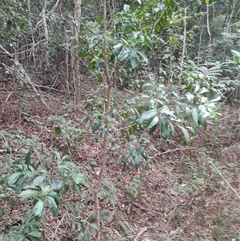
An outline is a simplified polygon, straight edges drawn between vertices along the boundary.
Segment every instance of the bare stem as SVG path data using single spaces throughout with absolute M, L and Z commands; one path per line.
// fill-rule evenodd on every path
M 99 175 L 99 179 L 96 187 L 94 192 L 95 206 L 96 219 L 96 223 L 98 227 L 98 231 L 96 241 L 100 241 L 101 237 L 100 222 L 100 214 L 99 197 L 99 193 L 102 183 L 104 174 L 104 170 L 107 162 L 108 152 L 108 145 L 109 141 L 108 130 L 108 124 L 107 122 L 105 123 L 107 131 L 104 136 L 103 146 L 101 162 L 101 166 Z M 105 103 L 104 113 L 103 114 L 107 115 L 110 111 L 110 106 L 111 98 L 110 100 L 112 86 L 112 82 L 111 77 L 109 71 L 109 67 L 108 63 L 107 54 L 108 48 L 106 40 L 107 27 L 106 10 L 106 0 L 103 0 L 103 4 L 104 30 L 104 37 L 103 50 L 104 66 L 105 78 L 107 86 L 107 99 Z

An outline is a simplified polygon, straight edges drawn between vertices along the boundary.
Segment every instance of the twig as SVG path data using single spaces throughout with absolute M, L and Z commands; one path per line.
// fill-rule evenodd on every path
M 12 56 L 18 55 L 24 53 L 32 51 L 32 49 L 33 49 L 38 45 L 43 42 L 45 42 L 45 39 L 44 39 L 42 40 L 41 40 L 36 43 L 27 44 L 23 46 L 19 49 L 20 51 L 18 52 L 12 53 Z M 20 50 L 22 49 L 26 47 L 29 47 L 27 46 L 32 46 L 28 49 L 26 50 Z
M 159 153 L 155 154 L 153 157 L 165 154 L 177 151 L 178 151 L 193 150 L 198 148 L 195 147 L 191 147 L 187 148 L 178 148 L 174 149 Z
M 27 83 L 30 84 L 30 85 L 36 94 L 36 95 L 40 97 L 41 102 L 49 109 L 51 109 L 47 104 L 39 93 L 38 91 L 32 82 L 30 78 L 25 70 L 21 64 L 15 59 L 14 58 L 13 54 L 12 54 L 9 52 L 0 44 L 0 50 L 10 58 L 12 59 L 15 65 L 18 69 L 19 71 L 23 71 L 22 72 L 26 78 Z
M 134 239 L 134 241 L 138 241 L 141 235 L 147 231 L 148 229 L 153 228 L 155 227 L 152 226 L 148 226 L 150 227 L 146 227 L 142 228 Z
M 232 186 L 223 175 L 218 169 L 215 164 L 211 161 L 209 161 L 210 165 L 211 163 L 214 168 L 226 183 L 230 188 L 236 195 L 240 200 L 240 196 Z
M 52 12 L 54 12 L 58 5 L 60 1 L 61 0 L 57 0 L 55 4 L 52 8 L 46 15 L 46 17 L 49 17 Z M 40 25 L 43 23 L 42 19 L 36 24 L 36 27 L 42 26 Z
M 7 97 L 5 101 L 6 103 L 13 92 L 10 92 Z
M 58 224 L 53 235 L 52 236 L 51 241 L 53 241 L 57 234 L 57 231 L 63 220 L 66 214 L 65 212 Z

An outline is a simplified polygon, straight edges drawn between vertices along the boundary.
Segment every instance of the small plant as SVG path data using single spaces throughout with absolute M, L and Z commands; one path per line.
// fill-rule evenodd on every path
M 139 178 L 134 177 L 130 183 L 129 184 L 128 188 L 127 188 L 132 195 L 132 196 L 136 198 L 139 194 L 140 186 L 140 182 Z
M 3 204 L 7 202 L 11 210 L 18 207 L 21 204 L 18 202 L 24 202 L 29 205 L 31 211 L 23 211 L 23 217 L 18 217 L 17 224 L 12 226 L 3 238 L 8 237 L 10 241 L 12 237 L 16 240 L 24 240 L 26 239 L 36 241 L 41 239 L 41 232 L 38 227 L 44 216 L 47 207 L 55 218 L 58 214 L 58 208 L 64 198 L 64 194 L 70 190 L 74 190 L 74 193 L 81 194 L 83 186 L 85 188 L 89 186 L 88 178 L 82 173 L 80 168 L 74 164 L 74 163 L 68 155 L 62 156 L 59 152 L 54 151 L 50 154 L 55 156 L 50 165 L 50 163 L 47 155 L 41 151 L 41 144 L 35 141 L 18 136 L 18 140 L 11 135 L 3 132 L 0 132 L 2 143 L 6 150 L 11 155 L 13 145 L 20 144 L 20 147 L 25 153 L 27 146 L 29 149 L 25 155 L 24 158 L 19 158 L 8 166 L 1 169 L 0 188 L 0 210 L 1 218 L 7 218 Z M 30 149 L 27 145 L 31 145 Z M 53 160 L 56 162 L 53 164 Z
M 99 198 L 105 202 L 110 203 L 113 207 L 117 201 L 117 190 L 113 182 L 110 181 L 106 179 L 104 179 L 102 185 L 101 189 L 99 193 Z
M 83 133 L 79 126 L 78 127 L 72 126 L 72 124 L 71 120 L 66 120 L 64 117 L 60 116 L 52 116 L 47 119 L 51 122 L 51 124 L 54 129 L 55 135 L 58 136 L 63 135 L 66 142 L 67 146 L 69 150 L 73 147 L 74 147 L 76 143 L 80 142 L 84 137 Z

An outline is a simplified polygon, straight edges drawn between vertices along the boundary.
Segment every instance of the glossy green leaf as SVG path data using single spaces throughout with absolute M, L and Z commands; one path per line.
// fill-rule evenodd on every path
M 191 111 L 192 120 L 195 127 L 198 126 L 198 110 L 195 108 L 194 107 Z
M 80 173 L 74 173 L 72 176 L 73 181 L 77 184 L 80 184 L 86 187 L 90 186 L 89 185 L 89 183 L 88 179 L 84 174 Z
M 53 190 L 51 186 L 49 185 L 43 186 L 46 184 L 42 185 L 43 189 L 42 187 L 42 195 L 47 195 Z
M 40 241 L 40 239 L 42 235 L 42 233 L 40 231 L 36 230 L 32 231 L 27 235 L 30 236 L 31 241 Z M 31 239 L 34 238 L 36 239 Z
M 91 122 L 90 118 L 87 122 L 87 128 L 89 129 L 91 126 Z
M 20 177 L 21 176 L 24 174 L 21 172 L 17 172 L 13 174 L 8 178 L 8 184 L 9 186 L 13 186 L 17 181 Z
M 118 57 L 119 61 L 122 61 L 120 62 L 127 60 L 128 59 L 130 54 L 130 50 L 127 48 L 128 49 L 123 49 L 120 53 Z
M 191 116 L 191 109 L 188 107 L 186 107 L 185 112 L 184 119 L 186 120 L 190 118 Z
M 175 128 L 173 124 L 171 122 L 167 123 L 169 124 L 170 133 L 173 137 L 175 133 Z
M 187 127 L 187 129 L 189 129 L 192 133 L 192 137 L 195 137 L 197 133 L 197 129 L 194 127 Z
M 165 139 L 167 139 L 169 136 L 169 132 L 168 125 L 165 118 L 161 117 L 163 118 L 160 118 L 160 123 L 161 137 Z
M 97 122 L 96 121 L 92 129 L 93 133 L 97 131 L 100 127 L 101 125 L 101 121 Z
M 136 102 L 135 98 L 130 99 L 126 100 L 127 104 L 134 105 L 136 104 Z
M 192 93 L 188 92 L 186 94 L 187 101 L 190 103 L 192 103 L 194 99 L 194 95 Z
M 190 136 L 187 130 L 187 129 L 182 126 L 178 125 L 178 126 L 181 130 L 183 134 L 187 145 L 191 144 L 190 143 Z
M 220 96 L 216 94 L 214 95 L 210 98 L 210 102 L 217 102 L 221 100 L 221 96 Z
M 37 186 L 45 181 L 46 177 L 44 176 L 40 176 L 36 177 L 32 182 L 32 185 L 35 186 Z
M 138 62 L 136 56 L 131 55 L 130 58 L 131 67 L 133 68 L 133 69 L 137 67 L 138 63 L 136 62 Z
M 35 190 L 24 190 L 26 191 L 22 191 L 19 195 L 19 197 L 24 198 L 22 199 L 34 198 L 38 196 L 39 194 L 39 192 Z
M 55 135 L 60 135 L 61 131 L 61 129 L 58 125 L 56 128 L 55 126 Z
M 157 116 L 155 116 L 150 119 L 149 120 L 147 123 L 146 127 L 149 129 L 150 129 L 158 124 L 159 121 L 159 117 Z
M 47 196 L 46 199 L 46 203 L 49 207 L 54 217 L 56 217 L 58 214 L 58 208 L 57 204 L 54 199 L 53 197 L 49 196 Z
M 199 94 L 204 94 L 210 91 L 206 88 L 204 87 L 200 89 L 198 93 Z
M 101 138 L 102 136 L 102 139 L 105 135 L 107 131 L 106 125 L 104 124 L 101 128 L 99 134 Z
M 39 200 L 38 201 L 35 205 L 33 209 L 33 212 L 35 216 L 37 216 L 42 217 L 44 209 L 44 203 L 41 199 Z
M 201 113 L 200 113 L 198 117 L 198 122 L 201 127 L 202 125 L 202 127 L 205 131 L 207 127 L 207 123 L 206 120 Z
M 137 54 L 141 56 L 141 57 L 145 63 L 148 63 L 148 58 L 147 57 L 143 52 L 137 51 Z
M 154 109 L 150 109 L 152 110 L 149 110 L 141 114 L 141 116 L 137 119 L 137 123 L 140 124 L 147 120 L 151 119 L 152 118 L 157 115 L 157 111 Z
M 51 186 L 54 190 L 60 190 L 63 186 L 64 185 L 62 180 L 55 179 L 51 179 L 49 182 Z

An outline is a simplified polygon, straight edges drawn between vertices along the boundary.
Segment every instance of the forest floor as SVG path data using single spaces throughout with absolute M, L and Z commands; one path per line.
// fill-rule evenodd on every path
M 199 130 L 197 135 L 189 146 L 185 145 L 181 137 L 177 136 L 171 140 L 163 142 L 155 135 L 149 136 L 151 143 L 157 150 L 153 155 L 149 155 L 149 159 L 137 167 L 129 165 L 123 172 L 121 164 L 115 164 L 115 158 L 110 155 L 106 168 L 100 203 L 101 208 L 110 210 L 113 218 L 102 227 L 102 240 L 119 241 L 162 241 L 178 241 L 227 241 L 240 240 L 240 135 L 239 137 L 240 123 L 237 123 L 239 109 L 223 105 L 221 115 L 217 121 L 210 120 L 206 131 Z M 90 186 L 87 190 L 83 190 L 82 195 L 67 194 L 59 208 L 59 213 L 57 219 L 47 212 L 41 225 L 43 236 L 41 240 L 63 240 L 82 240 L 76 238 L 79 231 L 78 224 L 86 223 L 90 214 L 94 209 L 93 187 L 98 179 L 99 157 L 101 153 L 101 142 L 95 142 L 94 135 L 85 136 L 79 143 L 75 143 L 72 149 L 68 148 L 63 135 L 56 136 L 52 125 L 49 120 L 49 116 L 60 116 L 71 122 L 61 123 L 77 128 L 83 128 L 79 121 L 87 114 L 83 103 L 77 110 L 62 92 L 54 91 L 39 92 L 49 107 L 44 105 L 34 92 L 30 91 L 22 106 L 19 100 L 16 89 L 11 85 L 6 84 L 0 90 L 0 129 L 10 133 L 8 140 L 12 139 L 12 145 L 16 145 L 13 153 L 7 153 L 3 146 L 3 140 L 0 139 L 0 159 L 1 167 L 24 155 L 20 151 L 22 147 L 17 140 L 36 140 L 44 146 L 44 152 L 48 153 L 50 149 L 57 149 L 63 154 L 71 155 L 75 163 L 80 166 L 83 173 L 87 175 L 90 181 Z M 0 221 L 0 236 L 7 232 L 14 222 L 16 216 L 21 217 L 31 204 L 16 197 L 17 204 L 11 212 L 5 211 L 5 218 Z

